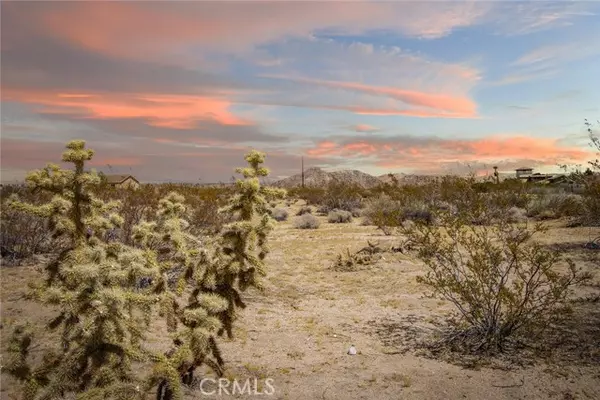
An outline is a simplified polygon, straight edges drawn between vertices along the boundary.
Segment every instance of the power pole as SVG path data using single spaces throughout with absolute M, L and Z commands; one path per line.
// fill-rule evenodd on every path
M 306 187 L 305 186 L 305 183 L 304 168 L 303 156 L 301 157 L 302 163 L 302 171 L 301 175 L 302 179 L 302 188 Z

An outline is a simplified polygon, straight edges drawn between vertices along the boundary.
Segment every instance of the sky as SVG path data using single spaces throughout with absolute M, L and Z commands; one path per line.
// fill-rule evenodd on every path
M 584 164 L 593 157 L 583 119 L 600 119 L 600 2 L 442 1 L 156 1 L 105 2 L 83 1 L 4 1 L 0 5 L 1 180 L 6 183 L 23 179 L 27 172 L 58 161 L 67 141 L 81 138 L 96 152 L 90 166 L 106 173 L 132 174 L 144 182 L 214 182 L 230 180 L 249 148 L 265 152 L 273 180 L 300 172 L 302 156 L 306 168 L 319 166 L 328 170 L 356 169 L 375 175 L 390 173 L 425 174 L 492 173 L 494 164 L 504 173 L 525 166 L 541 172 L 559 171 L 558 164 Z

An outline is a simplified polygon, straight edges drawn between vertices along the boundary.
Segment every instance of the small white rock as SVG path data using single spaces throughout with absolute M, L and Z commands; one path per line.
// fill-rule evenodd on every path
M 351 355 L 356 355 L 357 353 L 357 351 L 355 347 L 353 346 L 355 345 L 351 345 L 351 346 L 348 351 L 348 354 Z

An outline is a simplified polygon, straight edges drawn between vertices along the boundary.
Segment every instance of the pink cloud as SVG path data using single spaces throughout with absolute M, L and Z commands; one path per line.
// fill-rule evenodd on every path
M 379 130 L 379 129 L 373 126 L 366 124 L 356 124 L 352 129 L 357 132 L 374 132 Z
M 39 105 L 39 112 L 54 114 L 76 114 L 82 118 L 99 119 L 114 119 L 141 118 L 146 120 L 148 125 L 180 129 L 193 129 L 197 120 L 211 120 L 223 125 L 247 125 L 251 123 L 235 116 L 228 110 L 232 103 L 225 99 L 196 96 L 174 95 L 140 94 L 124 94 L 120 95 L 93 93 L 57 93 L 46 91 L 35 92 L 3 89 L 1 99 Z
M 539 165 L 555 165 L 560 162 L 581 162 L 593 158 L 593 152 L 577 148 L 560 146 L 558 139 L 544 138 L 534 138 L 522 136 L 510 136 L 468 140 L 455 140 L 451 139 L 441 140 L 419 140 L 415 143 L 411 139 L 387 142 L 379 140 L 363 140 L 347 143 L 319 142 L 316 147 L 306 151 L 310 155 L 320 157 L 336 157 L 348 159 L 366 157 L 375 158 L 375 166 L 387 168 L 415 168 L 421 171 L 433 171 L 442 172 L 443 165 L 450 163 L 484 163 L 505 162 L 509 160 L 533 160 Z
M 226 2 L 185 2 L 164 4 L 149 2 L 74 2 L 67 5 L 42 5 L 28 10 L 28 17 L 35 21 L 36 29 L 44 30 L 48 34 L 101 53 L 126 57 L 147 57 L 166 52 L 178 52 L 183 46 L 193 44 L 212 49 L 239 51 L 247 50 L 258 44 L 289 36 L 308 37 L 314 30 L 327 28 L 346 33 L 359 33 L 371 29 L 387 28 L 411 36 L 427 38 L 437 38 L 449 34 L 454 28 L 477 24 L 492 6 L 480 3 L 476 8 L 470 2 L 458 3 L 438 3 L 433 11 L 430 5 L 413 2 L 402 3 L 344 2 L 328 1 L 317 4 L 310 2 L 238 2 L 234 4 Z
M 346 109 L 362 115 L 405 115 L 419 117 L 440 117 L 473 118 L 477 116 L 475 103 L 470 99 L 462 95 L 428 92 L 389 87 L 376 86 L 353 82 L 332 81 L 300 77 L 270 76 L 271 78 L 282 79 L 334 89 L 340 89 L 355 92 L 362 94 L 386 98 L 399 101 L 406 105 L 415 108 L 409 109 L 379 108 L 372 108 L 360 106 L 341 106 L 340 109 Z

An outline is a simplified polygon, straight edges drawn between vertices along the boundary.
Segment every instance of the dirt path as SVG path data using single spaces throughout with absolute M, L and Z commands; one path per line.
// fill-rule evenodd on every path
M 290 221 L 279 223 L 272 237 L 265 292 L 246 295 L 248 308 L 241 312 L 235 341 L 222 343 L 222 348 L 227 365 L 226 379 L 240 382 L 236 395 L 228 394 L 232 388 L 223 385 L 220 397 L 217 387 L 208 381 L 202 386 L 205 396 L 199 388 L 187 392 L 186 399 L 212 398 L 233 399 L 267 398 L 282 399 L 495 399 L 600 399 L 600 366 L 570 364 L 566 366 L 538 364 L 532 367 L 503 370 L 482 367 L 470 369 L 400 351 L 433 320 L 452 310 L 447 302 L 423 297 L 424 288 L 416 282 L 416 277 L 424 271 L 418 261 L 399 253 L 388 253 L 374 266 L 356 272 L 336 272 L 331 267 L 336 255 L 347 248 L 356 250 L 366 245 L 368 240 L 385 245 L 395 244 L 393 237 L 386 237 L 374 228 L 361 226 L 358 221 L 348 224 L 328 224 L 322 216 L 322 226 L 316 230 L 294 230 Z M 3 337 L 8 333 L 6 327 L 17 318 L 44 320 L 50 315 L 38 307 L 19 299 L 26 281 L 36 274 L 33 267 L 2 268 L 2 291 Z M 543 239 L 550 243 L 562 240 L 586 240 L 588 228 L 557 228 Z M 247 379 L 256 379 L 256 391 L 269 392 L 268 378 L 275 392 L 271 395 L 248 395 L 249 385 L 243 394 L 238 393 Z M 162 329 L 156 329 L 150 342 L 162 347 L 167 342 Z M 3 375 L 1 398 L 11 399 L 11 381 Z M 353 356 L 346 354 L 350 345 L 355 345 L 359 353 Z

